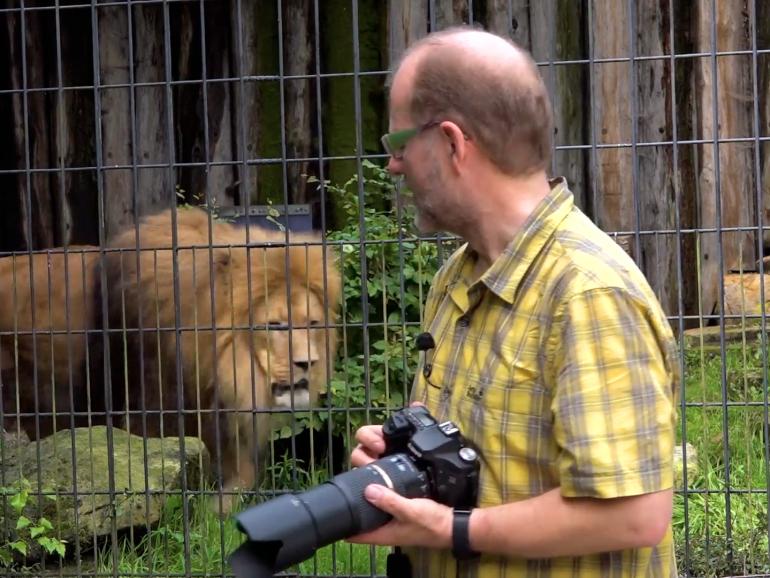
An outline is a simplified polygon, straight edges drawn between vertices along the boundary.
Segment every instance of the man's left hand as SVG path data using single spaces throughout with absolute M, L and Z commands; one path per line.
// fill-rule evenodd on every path
M 379 485 L 374 484 L 367 486 L 364 495 L 370 503 L 393 516 L 393 520 L 375 530 L 349 538 L 348 542 L 378 545 L 397 546 L 417 546 L 441 549 L 451 548 L 451 538 L 453 513 L 451 508 L 429 499 L 416 498 L 412 499 L 404 498 L 397 493 Z

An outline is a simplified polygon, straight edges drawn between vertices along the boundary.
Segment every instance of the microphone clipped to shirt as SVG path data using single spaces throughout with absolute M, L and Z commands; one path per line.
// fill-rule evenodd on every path
M 423 368 L 423 374 L 426 379 L 430 377 L 432 370 L 432 363 L 433 351 L 436 345 L 433 336 L 428 332 L 423 332 L 416 336 L 416 346 L 418 350 L 425 353 L 425 362 Z

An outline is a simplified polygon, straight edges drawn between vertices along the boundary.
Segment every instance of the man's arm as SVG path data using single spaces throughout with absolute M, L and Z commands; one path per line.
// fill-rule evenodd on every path
M 498 506 L 474 509 L 470 519 L 470 542 L 473 549 L 483 553 L 525 558 L 547 558 L 561 556 L 578 556 L 592 553 L 653 546 L 662 540 L 670 523 L 672 507 L 672 490 L 667 490 L 631 497 L 605 499 L 587 498 L 563 498 L 558 487 L 539 496 Z M 373 505 L 393 515 L 394 520 L 375 530 L 349 539 L 350 542 L 382 545 L 417 546 L 446 549 L 451 548 L 452 509 L 429 499 L 408 499 L 380 486 L 369 486 L 365 495 Z
M 672 491 L 668 490 L 631 497 L 605 499 L 583 498 L 563 498 L 558 488 L 536 497 L 517 502 L 474 510 L 470 520 L 470 543 L 475 550 L 514 557 L 533 558 L 547 558 L 561 556 L 578 556 L 599 552 L 654 546 L 662 540 L 669 526 L 672 512 Z

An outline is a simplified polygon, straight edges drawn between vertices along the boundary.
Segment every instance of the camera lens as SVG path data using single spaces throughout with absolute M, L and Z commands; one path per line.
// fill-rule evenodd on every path
M 417 469 L 407 454 L 394 454 L 375 461 L 365 466 L 336 476 L 328 482 L 302 493 L 282 496 L 244 511 L 236 517 L 239 529 L 248 535 L 250 543 L 239 559 L 230 559 L 238 576 L 237 564 L 249 564 L 248 556 L 259 559 L 262 563 L 275 568 L 285 568 L 310 557 L 316 549 L 344 538 L 375 529 L 388 521 L 390 516 L 369 503 L 363 495 L 366 486 L 373 483 L 385 486 L 408 498 L 428 497 L 429 489 L 424 473 Z

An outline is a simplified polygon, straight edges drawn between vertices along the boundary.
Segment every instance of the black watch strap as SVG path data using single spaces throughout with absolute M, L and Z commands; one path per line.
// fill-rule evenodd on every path
M 468 510 L 454 509 L 452 531 L 452 553 L 456 560 L 470 560 L 478 557 L 479 553 L 472 550 L 470 546 L 469 533 L 469 522 L 472 509 Z

